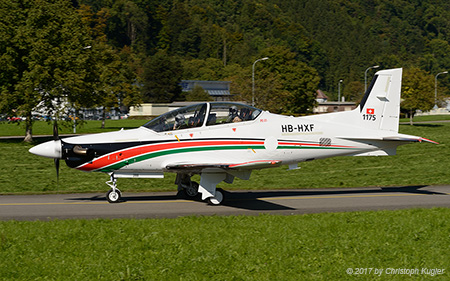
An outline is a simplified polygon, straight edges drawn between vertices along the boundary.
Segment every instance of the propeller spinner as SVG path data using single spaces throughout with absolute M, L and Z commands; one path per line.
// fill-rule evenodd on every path
M 29 152 L 36 155 L 54 159 L 57 176 L 58 178 L 59 176 L 59 161 L 62 157 L 62 143 L 60 139 L 59 139 L 57 122 L 55 120 L 53 128 L 53 141 L 50 141 L 40 144 L 29 149 Z
M 55 159 L 61 159 L 62 157 L 62 145 L 61 140 L 53 140 L 35 146 L 29 149 L 29 152 L 36 155 Z

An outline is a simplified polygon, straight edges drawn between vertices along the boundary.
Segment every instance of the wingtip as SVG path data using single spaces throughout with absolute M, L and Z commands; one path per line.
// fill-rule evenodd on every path
M 439 144 L 440 143 L 424 138 L 423 138 L 422 137 L 418 140 L 421 142 L 427 142 L 435 144 Z

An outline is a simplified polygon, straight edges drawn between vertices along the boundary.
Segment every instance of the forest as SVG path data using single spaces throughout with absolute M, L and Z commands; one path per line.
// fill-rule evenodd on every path
M 443 0 L 426 1 L 412 0 L 241 0 L 119 0 L 5 0 L 0 6 L 0 51 L 2 56 L 0 62 L 1 92 L 0 109 L 4 112 L 19 108 L 30 110 L 30 106 L 24 107 L 27 102 L 17 94 L 26 92 L 27 100 L 42 101 L 51 106 L 50 100 L 64 93 L 75 107 L 101 105 L 107 108 L 132 105 L 144 102 L 166 102 L 201 99 L 201 93 L 182 93 L 179 84 L 180 80 L 220 80 L 231 81 L 231 91 L 235 100 L 251 102 L 252 66 L 258 58 L 269 57 L 255 65 L 256 106 L 278 113 L 305 114 L 313 107 L 317 88 L 323 90 L 332 100 L 336 100 L 340 79 L 342 95 L 348 100 L 357 102 L 362 98 L 366 72 L 369 82 L 376 70 L 367 68 L 378 65 L 380 69 L 403 67 L 403 97 L 420 95 L 422 100 L 403 103 L 402 108 L 412 111 L 416 109 L 429 110 L 435 103 L 434 95 L 436 75 L 450 69 L 450 2 Z M 441 74 L 438 79 L 439 101 L 450 94 L 450 75 Z
M 106 31 L 108 42 L 118 48 L 131 46 L 142 59 L 148 58 L 148 64 L 160 52 L 181 63 L 183 70 L 180 79 L 217 79 L 238 78 L 231 75 L 239 69 L 241 78 L 249 75 L 250 67 L 255 59 L 266 56 L 272 58 L 258 66 L 268 72 L 258 74 L 269 80 L 285 80 L 289 77 L 278 77 L 289 67 L 300 68 L 298 75 L 310 75 L 317 79 L 308 79 L 312 85 L 301 83 L 309 89 L 315 86 L 327 92 L 336 92 L 338 81 L 343 78 L 343 94 L 353 100 L 358 98 L 355 94 L 361 92 L 365 68 L 380 64 L 380 69 L 396 67 L 417 68 L 431 75 L 450 69 L 450 3 L 446 1 L 361 0 L 357 1 L 343 0 L 292 1 L 282 0 L 207 1 L 203 0 L 169 1 L 136 1 L 124 0 L 114 1 L 80 0 L 78 5 L 83 5 L 97 15 L 106 15 Z M 442 80 L 448 85 L 450 78 L 442 76 Z

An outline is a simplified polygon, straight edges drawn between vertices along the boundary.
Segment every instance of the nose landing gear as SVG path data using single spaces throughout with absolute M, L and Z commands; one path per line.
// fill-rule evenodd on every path
M 110 203 L 117 203 L 121 201 L 121 191 L 116 187 L 117 185 L 117 179 L 115 178 L 113 173 L 111 173 L 110 176 L 110 181 L 107 181 L 106 184 L 112 188 L 107 192 L 106 197 L 107 201 Z

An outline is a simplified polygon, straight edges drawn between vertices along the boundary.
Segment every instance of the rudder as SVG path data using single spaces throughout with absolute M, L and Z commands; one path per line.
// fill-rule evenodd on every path
M 360 104 L 356 110 L 359 110 L 361 116 L 362 126 L 369 129 L 384 130 L 389 131 L 398 132 L 400 107 L 400 100 L 402 76 L 402 68 L 396 68 L 398 69 L 393 69 L 378 71 L 375 75 L 367 91 Z

